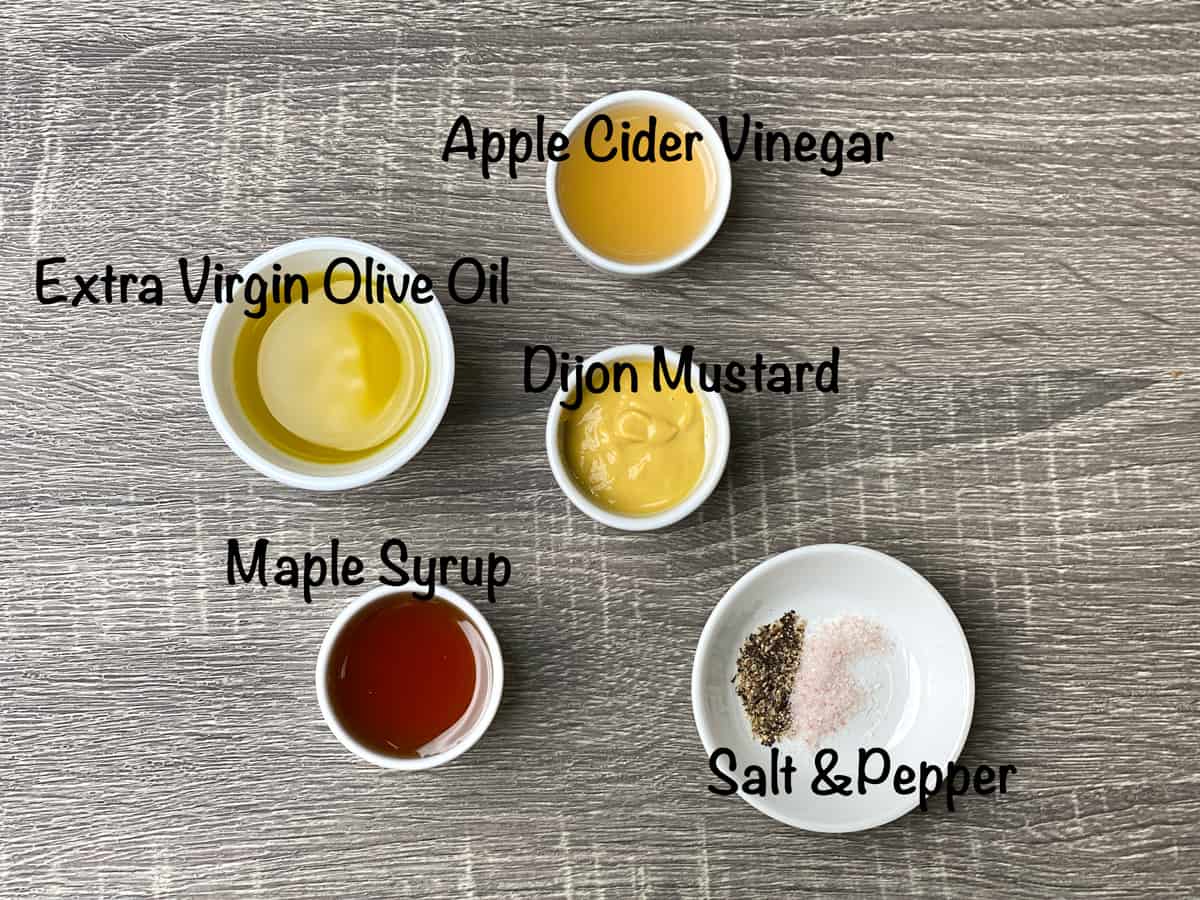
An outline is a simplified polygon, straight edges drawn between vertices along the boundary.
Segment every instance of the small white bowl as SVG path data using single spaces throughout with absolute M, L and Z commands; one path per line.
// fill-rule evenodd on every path
M 466 615 L 482 636 L 486 646 L 490 667 L 487 697 L 477 708 L 474 720 L 459 741 L 442 752 L 422 757 L 402 757 L 380 754 L 362 745 L 347 732 L 334 713 L 327 685 L 327 676 L 334 644 L 348 622 L 366 607 L 394 595 L 411 593 L 403 588 L 383 586 L 374 589 L 348 603 L 330 625 L 319 651 L 315 674 L 316 692 L 322 715 L 327 725 L 343 746 L 362 759 L 380 767 L 397 770 L 421 770 L 433 768 L 450 762 L 470 749 L 488 729 L 499 707 L 503 691 L 504 671 L 501 649 L 494 633 L 486 619 L 474 605 L 452 590 L 439 585 L 435 589 L 435 596 L 454 606 Z
M 717 204 L 706 227 L 694 241 L 676 254 L 655 262 L 634 264 L 615 261 L 594 252 L 577 237 L 566 222 L 559 205 L 557 190 L 558 162 L 549 161 L 546 173 L 546 192 L 551 216 L 559 233 L 574 252 L 593 267 L 625 276 L 648 276 L 671 270 L 688 261 L 707 245 L 721 227 L 729 206 L 732 183 L 731 165 L 720 137 L 709 121 L 691 105 L 673 96 L 656 91 L 630 90 L 609 94 L 591 103 L 578 112 L 562 130 L 568 139 L 585 123 L 597 114 L 618 105 L 631 103 L 662 107 L 672 110 L 693 129 L 701 134 L 713 160 L 717 178 Z M 585 152 L 581 147 L 576 147 L 573 152 Z
M 734 584 L 715 607 L 702 631 L 694 659 L 691 689 L 695 723 L 707 754 L 724 747 L 733 750 L 740 773 L 748 763 L 771 769 L 771 752 L 754 739 L 732 683 L 741 644 L 752 631 L 794 610 L 811 625 L 844 615 L 860 615 L 881 623 L 893 644 L 889 653 L 863 659 L 854 668 L 864 684 L 873 686 L 870 702 L 838 733 L 822 740 L 821 747 L 838 751 L 837 773 L 856 773 L 858 748 L 884 747 L 891 757 L 893 774 L 900 763 L 919 769 L 921 761 L 943 768 L 961 753 L 971 724 L 975 696 L 974 669 L 965 635 L 951 608 L 937 590 L 915 570 L 886 554 L 861 546 L 828 544 L 792 549 L 758 564 Z M 788 825 L 816 832 L 851 832 L 880 826 L 914 809 L 919 797 L 897 793 L 888 782 L 849 796 L 824 796 L 813 793 L 814 751 L 801 740 L 785 738 L 777 744 L 781 754 L 790 754 L 797 768 L 791 794 L 759 796 L 738 792 L 751 806 Z
M 262 474 L 290 486 L 312 490 L 342 490 L 370 483 L 402 467 L 427 443 L 443 417 L 452 390 L 455 360 L 453 340 L 444 311 L 437 299 L 420 304 L 405 300 L 423 333 L 429 356 L 429 382 L 414 420 L 401 435 L 375 453 L 354 462 L 339 464 L 318 463 L 295 458 L 267 442 L 248 421 L 233 388 L 233 356 L 237 338 L 247 318 L 240 291 L 232 303 L 213 304 L 205 324 L 199 348 L 199 379 L 205 407 L 221 438 L 241 459 Z M 265 252 L 239 271 L 243 279 L 256 272 L 271 280 L 273 263 L 280 263 L 284 272 L 299 274 L 322 272 L 335 257 L 348 256 L 361 266 L 368 255 L 390 272 L 415 277 L 416 271 L 395 256 L 375 246 L 355 240 L 331 237 L 318 237 L 294 241 Z
M 624 515 L 607 510 L 589 499 L 574 482 L 562 458 L 560 431 L 564 409 L 561 403 L 574 388 L 578 370 L 573 370 L 570 375 L 566 390 L 560 388 L 551 404 L 546 427 L 546 446 L 552 472 L 561 489 L 577 508 L 597 521 L 614 528 L 631 531 L 646 531 L 666 527 L 688 516 L 708 498 L 720 480 L 727 463 L 731 444 L 729 419 L 725 405 L 719 393 L 702 391 L 696 386 L 696 394 L 700 398 L 705 422 L 705 466 L 695 487 L 680 503 L 659 513 L 643 516 Z M 654 346 L 645 344 L 630 344 L 613 347 L 589 357 L 581 366 L 584 373 L 591 363 L 609 363 L 621 360 L 640 360 L 653 358 Z M 674 367 L 678 367 L 680 360 L 679 354 L 665 349 L 664 354 Z M 692 364 L 692 384 L 699 385 L 699 366 Z

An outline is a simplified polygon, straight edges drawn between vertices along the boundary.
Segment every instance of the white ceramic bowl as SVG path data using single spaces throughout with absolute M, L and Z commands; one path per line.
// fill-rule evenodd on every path
M 693 512 L 708 498 L 719 482 L 728 461 L 731 440 L 729 419 L 725 405 L 719 394 L 702 391 L 696 386 L 696 395 L 700 398 L 705 422 L 705 466 L 695 487 L 679 504 L 656 514 L 644 516 L 631 516 L 612 512 L 595 503 L 578 487 L 568 471 L 562 456 L 560 433 L 564 409 L 561 404 L 574 388 L 578 369 L 571 372 L 566 391 L 560 388 L 551 404 L 546 427 L 546 448 L 552 472 L 560 488 L 577 508 L 602 524 L 627 531 L 644 531 L 658 529 L 677 522 Z M 611 363 L 620 360 L 639 360 L 653 358 L 654 346 L 645 344 L 630 344 L 613 347 L 589 357 L 581 366 L 584 373 L 592 362 Z M 677 368 L 680 361 L 679 353 L 664 349 L 664 356 Z M 699 366 L 692 364 L 692 384 L 699 385 Z
M 337 638 L 350 620 L 368 606 L 377 602 L 385 602 L 389 596 L 410 593 L 403 588 L 380 586 L 348 603 L 330 625 L 319 651 L 315 674 L 316 693 L 323 718 L 332 732 L 345 747 L 363 760 L 384 768 L 399 770 L 420 770 L 433 768 L 452 761 L 472 747 L 488 729 L 498 709 L 503 692 L 504 668 L 500 646 L 493 631 L 485 618 L 474 605 L 453 591 L 439 585 L 435 590 L 435 596 L 461 610 L 480 633 L 485 643 L 490 670 L 486 692 L 482 699 L 474 704 L 473 719 L 465 727 L 464 733 L 452 746 L 441 752 L 422 757 L 399 757 L 380 754 L 361 744 L 348 733 L 334 714 L 327 686 L 327 677 L 332 651 Z
M 674 112 L 694 130 L 700 133 L 712 157 L 717 178 L 717 202 L 707 226 L 693 242 L 672 256 L 649 263 L 629 264 L 610 259 L 593 251 L 576 236 L 567 223 L 560 208 L 557 192 L 558 162 L 552 161 L 547 164 L 546 179 L 547 200 L 554 224 L 565 241 L 580 258 L 596 268 L 626 276 L 646 276 L 668 271 L 688 261 L 707 245 L 721 227 L 729 206 L 732 184 L 731 166 L 720 137 L 710 122 L 690 104 L 668 94 L 644 90 L 630 90 L 613 93 L 600 98 L 580 110 L 562 130 L 568 138 L 595 115 L 618 105 L 633 103 L 667 108 Z M 580 145 L 570 152 L 585 152 Z
M 415 418 L 399 437 L 370 456 L 345 464 L 323 464 L 299 459 L 271 445 L 257 433 L 245 416 L 233 389 L 233 352 L 239 332 L 247 319 L 240 292 L 233 303 L 214 304 L 206 320 L 199 348 L 199 379 L 206 409 L 219 434 L 234 453 L 259 472 L 285 484 L 311 490 L 343 490 L 372 482 L 402 467 L 426 444 L 442 419 L 451 394 L 455 361 L 453 341 L 445 315 L 437 299 L 421 305 L 405 299 L 424 335 L 429 356 L 429 383 Z M 300 274 L 323 271 L 332 260 L 342 255 L 352 258 L 361 266 L 368 255 L 394 274 L 416 276 L 414 270 L 389 252 L 359 241 L 328 236 L 298 240 L 275 248 L 259 256 L 240 271 L 242 278 L 261 272 L 270 281 L 273 264 L 279 263 L 285 272 Z
M 942 768 L 957 758 L 966 741 L 974 708 L 974 670 L 964 633 L 948 604 L 930 583 L 904 563 L 878 551 L 851 545 L 816 545 L 788 551 L 765 561 L 743 576 L 717 604 L 704 628 L 696 651 L 692 676 L 692 703 L 697 728 L 707 754 L 722 746 L 733 750 L 740 771 L 750 762 L 770 771 L 770 751 L 754 740 L 732 683 L 741 642 L 755 629 L 793 609 L 811 625 L 843 615 L 860 615 L 880 622 L 894 644 L 889 654 L 862 660 L 855 668 L 864 685 L 874 685 L 873 700 L 840 732 L 820 744 L 838 751 L 837 773 L 854 774 L 858 748 L 885 747 L 892 759 L 892 772 L 901 763 L 916 767 L 923 761 Z M 741 796 L 755 808 L 788 825 L 819 832 L 851 832 L 880 826 L 914 809 L 918 796 L 897 794 L 887 782 L 851 796 L 820 796 L 812 792 L 814 751 L 799 740 L 783 740 L 777 745 L 797 766 L 792 795 Z

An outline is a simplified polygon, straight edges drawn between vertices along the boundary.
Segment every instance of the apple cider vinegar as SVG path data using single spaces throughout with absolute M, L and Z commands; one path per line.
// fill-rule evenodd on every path
M 562 215 L 573 234 L 595 254 L 623 264 L 645 264 L 663 261 L 688 248 L 702 235 L 716 213 L 718 202 L 718 179 L 713 153 L 720 149 L 709 145 L 670 108 L 636 103 L 615 106 L 593 116 L 572 134 L 569 155 L 557 168 L 556 195 Z

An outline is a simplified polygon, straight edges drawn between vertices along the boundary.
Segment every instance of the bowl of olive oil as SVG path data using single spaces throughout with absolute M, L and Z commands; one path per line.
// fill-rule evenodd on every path
M 546 186 L 548 204 L 557 229 L 574 252 L 594 267 L 626 276 L 652 275 L 677 267 L 699 253 L 718 231 L 728 210 L 732 180 L 730 163 L 716 130 L 702 114 L 682 100 L 660 92 L 633 89 L 606 95 L 580 110 L 562 130 L 569 140 L 565 159 L 548 163 Z
M 454 344 L 442 306 L 430 294 L 410 289 L 420 278 L 410 266 L 386 251 L 362 242 L 338 238 L 310 238 L 289 243 L 263 254 L 242 269 L 233 302 L 213 305 L 201 339 L 199 362 L 201 388 L 208 413 L 221 437 L 239 457 L 263 474 L 294 487 L 317 490 L 341 490 L 372 482 L 406 464 L 434 434 L 448 403 L 454 375 Z

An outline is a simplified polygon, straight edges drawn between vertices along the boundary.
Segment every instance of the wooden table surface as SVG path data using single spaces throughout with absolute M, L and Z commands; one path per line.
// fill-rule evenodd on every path
M 0 891 L 9 896 L 488 897 L 777 897 L 797 892 L 899 896 L 1162 896 L 1200 889 L 1200 775 L 1198 769 L 1200 379 L 1200 6 L 1194 3 L 864 2 L 690 4 L 295 2 L 235 10 L 213 0 L 45 4 L 11 0 L 0 10 L 0 470 Z M 735 798 L 715 798 L 688 699 L 693 648 L 713 604 L 748 568 L 789 547 L 822 542 L 869 544 L 914 565 L 943 592 L 969 636 L 978 682 L 974 725 L 961 760 L 1018 765 L 1013 791 L 840 838 L 792 831 Z M 453 401 L 434 441 L 404 470 L 370 488 L 326 496 L 285 488 L 253 473 L 222 444 L 202 408 L 194 361 L 207 304 L 189 306 L 173 280 L 163 307 L 44 307 L 34 300 L 34 260 L 65 255 L 64 272 L 173 271 L 177 257 L 207 254 L 237 268 L 269 246 L 321 233 L 374 241 L 431 274 L 466 254 L 512 259 L 510 306 L 446 306 L 459 357 Z M 487 613 L 507 653 L 505 702 L 484 741 L 449 768 L 410 776 L 380 772 L 347 755 L 320 720 L 311 673 L 322 634 L 353 588 L 321 589 L 311 606 L 288 590 L 224 584 L 226 539 L 260 536 L 287 553 L 321 549 L 332 535 L 365 556 L 394 535 L 425 554 L 505 553 L 515 573 Z M 806 165 L 737 163 L 732 211 L 714 244 L 683 270 L 646 282 L 609 278 L 575 259 L 552 228 L 539 164 L 517 180 L 482 180 L 468 163 L 440 161 L 441 142 L 458 112 L 490 127 L 528 126 L 539 112 L 557 126 L 602 93 L 638 85 L 677 93 L 711 116 L 749 112 L 776 128 L 893 131 L 889 158 L 830 179 Z M 662 533 L 618 534 L 576 513 L 555 485 L 542 450 L 547 397 L 521 391 L 521 348 L 531 342 L 586 353 L 631 340 L 696 345 L 706 358 L 815 358 L 841 347 L 840 394 L 729 396 L 735 447 L 726 477 L 698 514 Z

